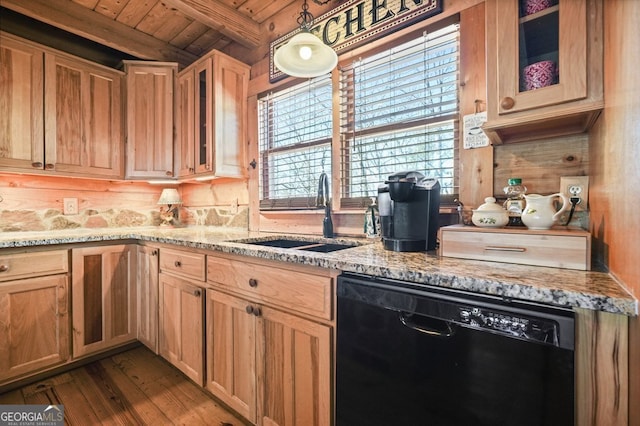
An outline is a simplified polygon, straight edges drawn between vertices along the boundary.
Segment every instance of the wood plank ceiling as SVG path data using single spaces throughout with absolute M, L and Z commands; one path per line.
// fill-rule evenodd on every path
M 266 43 L 261 37 L 261 25 L 293 3 L 299 8 L 303 3 L 299 0 L 0 0 L 0 6 L 28 17 L 140 59 L 177 62 L 185 66 L 213 48 L 220 50 L 238 45 L 250 50 Z

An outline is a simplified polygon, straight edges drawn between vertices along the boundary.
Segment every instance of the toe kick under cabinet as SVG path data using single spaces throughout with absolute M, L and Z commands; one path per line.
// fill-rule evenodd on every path
M 319 268 L 290 265 L 239 256 L 217 254 L 207 256 L 206 347 L 207 389 L 250 421 L 259 425 L 331 425 L 332 366 L 333 345 L 335 272 Z
M 525 228 L 482 228 L 470 226 L 453 225 L 440 228 L 440 246 L 439 251 L 441 256 L 458 258 L 501 262 L 582 270 L 591 270 L 591 236 L 589 232 L 577 229 L 529 230 Z

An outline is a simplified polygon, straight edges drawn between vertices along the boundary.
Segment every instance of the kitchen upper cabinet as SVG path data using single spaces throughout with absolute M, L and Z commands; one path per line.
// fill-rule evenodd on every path
M 136 264 L 137 309 L 137 338 L 141 342 L 155 353 L 158 354 L 158 314 L 159 274 L 158 260 L 159 258 L 159 249 L 155 247 L 137 245 Z
M 588 130 L 595 121 L 604 105 L 603 90 L 603 13 L 601 0 L 557 0 L 554 5 L 528 15 L 521 0 L 488 0 L 486 4 L 487 70 L 487 121 L 483 128 L 494 144 L 531 140 L 580 133 Z
M 243 147 L 246 139 L 247 101 L 249 67 L 217 51 L 213 51 L 181 72 L 178 81 L 178 139 L 178 169 L 180 178 L 203 177 L 243 177 Z
M 69 336 L 68 253 L 65 249 L 41 252 L 0 252 L 0 385 L 20 376 L 25 376 L 66 362 L 69 357 Z
M 123 147 L 122 110 L 122 73 L 114 70 L 79 59 L 51 53 L 45 53 L 45 145 L 48 149 L 45 153 L 45 170 L 65 175 L 121 178 L 123 174 Z
M 0 101 L 4 107 L 0 119 L 0 165 L 11 171 L 107 178 L 121 178 L 123 174 L 123 150 L 124 144 L 122 118 L 122 72 L 98 65 L 36 44 L 6 33 L 0 33 Z
M 72 249 L 73 351 L 73 356 L 77 357 L 111 348 L 136 339 L 136 304 L 135 267 L 136 245 L 109 245 L 108 246 L 88 247 Z
M 18 170 L 25 170 L 42 169 L 44 162 L 44 105 L 43 101 L 44 89 L 44 51 L 35 46 L 8 37 L 2 32 L 0 38 L 0 94 L 0 103 L 3 107 L 3 111 L 0 115 L 0 166 Z
M 174 146 L 174 109 L 175 101 L 174 94 L 177 72 L 177 63 L 159 63 L 143 61 L 123 61 L 126 75 L 126 117 L 127 123 L 126 148 L 126 177 L 134 179 L 141 178 L 170 178 L 174 176 L 173 154 Z

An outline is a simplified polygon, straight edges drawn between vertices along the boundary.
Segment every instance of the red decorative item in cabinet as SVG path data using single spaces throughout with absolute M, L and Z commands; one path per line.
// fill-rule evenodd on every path
M 552 4 L 551 0 L 522 0 L 522 10 L 523 16 L 529 15 L 543 10 L 551 6 Z
M 547 60 L 534 63 L 524 67 L 523 72 L 526 90 L 532 90 L 552 85 L 556 83 L 557 71 L 557 67 L 554 61 Z

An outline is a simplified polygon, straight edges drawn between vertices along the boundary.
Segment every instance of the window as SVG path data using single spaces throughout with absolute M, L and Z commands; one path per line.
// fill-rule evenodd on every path
M 457 165 L 458 127 L 459 31 L 457 23 L 414 38 L 399 45 L 358 60 L 340 70 L 339 102 L 332 103 L 332 81 L 329 74 L 263 97 L 258 101 L 260 162 L 260 208 L 265 209 L 314 208 L 319 174 L 324 172 L 331 176 L 333 121 L 333 106 L 340 109 L 340 141 L 334 141 L 333 150 L 340 150 L 340 179 L 341 207 L 361 208 L 377 195 L 377 187 L 393 173 L 412 169 L 439 180 L 444 201 L 458 193 L 458 170 Z
M 458 123 L 459 30 L 454 24 L 357 61 L 341 70 L 341 145 L 342 207 L 359 206 L 367 203 L 369 197 L 377 196 L 377 187 L 395 172 L 414 170 L 439 180 L 442 194 L 454 195 L 458 189 L 456 166 Z
M 260 171 L 259 187 L 261 208 L 285 208 L 290 209 L 315 207 L 315 198 L 318 189 L 317 184 L 321 172 L 331 175 L 332 103 L 332 92 L 331 79 L 328 74 L 260 99 L 258 107 L 259 121 Z

